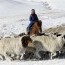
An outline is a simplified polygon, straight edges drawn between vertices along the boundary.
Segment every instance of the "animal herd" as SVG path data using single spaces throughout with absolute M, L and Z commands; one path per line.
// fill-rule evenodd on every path
M 16 37 L 9 37 L 1 38 L 0 41 L 0 59 L 2 60 L 6 60 L 4 59 L 8 60 L 6 59 L 13 60 L 21 60 L 34 59 L 38 59 L 38 60 L 46 58 L 44 57 L 51 59 L 52 59 L 56 56 L 59 56 L 57 55 L 63 52 L 65 52 L 64 48 L 65 42 L 65 34 L 57 33 L 53 33 L 49 34 L 47 33 L 43 33 L 45 34 L 41 34 L 37 36 L 32 36 L 24 35 L 22 36 L 20 35 Z

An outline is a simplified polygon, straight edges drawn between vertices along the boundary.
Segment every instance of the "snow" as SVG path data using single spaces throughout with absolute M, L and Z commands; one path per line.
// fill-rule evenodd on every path
M 0 64 L 2 65 L 6 65 L 4 64 L 9 65 L 50 65 L 48 64 L 53 65 L 65 65 L 65 59 L 61 59 L 57 60 L 59 59 L 53 59 L 55 60 L 51 60 L 39 61 L 11 61 L 13 62 L 5 61 L 1 61 Z
M 29 1 L 42 2 L 47 2 L 52 9 L 54 9 L 65 10 L 65 0 L 27 0 L 25 1 Z M 20 0 L 20 1 L 21 1 L 22 0 Z
M 31 2 L 30 0 L 30 2 L 22 0 L 21 1 L 11 0 L 0 0 L 0 14 L 1 18 L 3 16 L 8 16 L 21 15 L 28 14 L 26 15 L 30 14 L 30 10 L 34 8 L 35 10 L 36 8 L 36 12 L 39 13 L 43 11 L 43 10 L 47 10 L 47 6 L 45 6 L 41 1 L 40 3 L 36 2 Z
M 65 3 L 64 5 L 65 1 L 63 0 L 33 0 L 35 1 L 31 0 L 32 1 L 28 0 L 27 1 L 25 0 L 0 0 L 0 37 L 4 37 L 17 35 L 24 32 L 26 33 L 26 29 L 29 24 L 30 21 L 27 19 L 29 19 L 30 11 L 32 8 L 36 9 L 36 13 L 37 13 L 40 20 L 42 20 L 43 25 L 42 26 L 43 31 L 46 29 L 53 27 L 59 26 L 60 25 L 65 24 L 65 11 L 62 10 L 65 10 Z M 11 61 L 13 62 L 9 61 L 0 61 L 0 65 L 49 65 L 47 64 L 54 65 L 65 65 L 65 59 L 53 59 L 55 60 L 50 60 L 36 61 Z M 36 1 L 38 2 L 35 2 Z
M 65 3 L 64 5 L 65 1 L 65 0 L 46 0 L 53 9 L 65 10 Z
M 0 37 L 4 37 L 9 36 L 17 35 L 21 33 L 25 33 L 24 32 L 26 33 L 26 29 L 30 22 L 28 19 L 29 16 L 22 17 L 24 16 L 20 15 L 17 15 L 19 16 L 15 16 L 1 17 L 0 20 Z M 65 20 L 64 22 L 65 18 L 65 13 L 60 11 L 54 11 L 53 10 L 49 11 L 46 12 L 46 10 L 44 13 L 38 14 L 39 19 L 42 20 L 42 27 L 43 31 L 46 29 L 57 26 L 58 25 L 65 24 Z

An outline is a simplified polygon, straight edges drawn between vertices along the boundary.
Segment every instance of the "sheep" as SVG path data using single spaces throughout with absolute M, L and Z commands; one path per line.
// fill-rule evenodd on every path
M 41 58 L 39 54 L 38 55 L 39 51 L 47 51 L 51 52 L 51 60 L 52 58 L 52 57 L 56 55 L 56 51 L 60 51 L 64 44 L 65 40 L 65 35 L 58 36 L 58 37 L 52 34 L 50 35 L 45 35 L 47 36 L 43 35 L 41 36 L 37 36 L 31 37 L 33 36 L 29 37 L 32 39 L 32 44 L 34 44 L 34 45 L 36 49 L 36 50 L 35 54 L 40 58 Z
M 4 57 L 3 59 L 8 59 L 7 56 L 8 54 L 10 55 L 10 54 L 16 54 L 18 57 L 20 54 L 24 54 L 25 51 L 26 49 L 26 47 L 30 46 L 31 47 L 31 42 L 33 41 L 31 39 L 29 39 L 29 36 L 26 36 L 26 37 L 25 36 L 20 37 L 19 35 L 18 37 L 15 38 L 15 37 L 11 37 L 11 38 L 8 37 L 8 38 L 2 38 L 2 39 L 0 39 L 0 55 Z M 26 40 L 24 41 L 24 37 L 25 37 Z M 34 45 L 32 44 L 32 47 L 34 47 Z M 25 42 L 27 42 L 25 43 Z M 29 40 L 28 39 L 29 39 Z M 9 59 L 10 59 L 10 58 Z
M 64 42 L 62 41 L 64 41 L 62 37 L 63 36 L 57 37 L 56 38 L 53 34 L 53 36 L 38 36 L 34 38 L 33 36 L 33 41 L 37 41 L 39 44 L 39 41 L 42 45 L 44 47 L 40 50 L 46 51 L 52 52 L 51 53 L 51 60 L 52 58 L 52 53 L 53 55 L 56 51 L 60 51 L 63 46 Z M 39 47 L 39 45 L 37 46 Z M 39 50 L 41 49 L 37 49 Z M 36 43 L 35 42 L 35 44 L 36 44 Z M 41 48 L 41 47 L 40 46 L 40 48 Z M 55 53 L 55 55 L 56 55 L 56 54 Z

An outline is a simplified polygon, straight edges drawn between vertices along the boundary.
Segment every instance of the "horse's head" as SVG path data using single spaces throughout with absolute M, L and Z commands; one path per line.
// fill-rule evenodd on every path
M 42 25 L 42 23 L 40 19 L 37 23 L 37 24 L 40 28 Z
M 42 21 L 40 19 L 37 23 L 37 25 L 39 32 L 42 32 Z

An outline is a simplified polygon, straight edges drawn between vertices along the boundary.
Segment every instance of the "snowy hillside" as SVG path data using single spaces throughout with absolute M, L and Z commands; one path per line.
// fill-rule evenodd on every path
M 30 21 L 29 21 L 27 16 L 24 17 L 20 15 L 21 16 L 16 16 L 2 17 L 0 19 L 0 37 L 11 36 L 17 35 L 24 32 L 26 33 L 26 29 L 29 24 Z M 51 10 L 52 11 L 48 11 L 41 14 L 38 14 L 39 19 L 42 20 L 43 25 L 42 26 L 43 31 L 46 29 L 57 26 L 58 25 L 60 25 L 65 24 L 65 20 L 64 22 L 65 18 L 65 13 L 60 11 L 58 13 L 55 9 L 55 11 Z
M 25 1 L 29 1 L 42 2 L 46 2 L 50 5 L 48 6 L 51 6 L 52 10 L 53 9 L 65 10 L 65 0 L 27 0 Z M 20 1 L 21 1 L 22 0 L 20 0 Z
M 0 0 L 0 16 L 11 16 L 18 15 L 22 15 L 26 14 L 26 15 L 30 14 L 30 10 L 33 8 L 36 9 L 36 12 L 39 13 L 43 11 L 44 10 L 48 10 L 47 6 L 44 6 L 46 5 L 42 3 L 44 2 L 37 3 L 39 2 L 31 2 L 30 0 L 30 2 L 22 0 L 21 1 L 11 0 Z
M 65 10 L 65 0 L 45 0 L 48 2 L 52 9 L 54 9 Z
M 50 5 L 46 2 L 36 2 L 32 1 L 34 2 L 30 1 L 28 1 L 24 0 L 26 1 L 22 0 L 0 0 L 0 29 L 1 33 L 0 31 L 0 37 L 11 36 L 21 34 L 19 33 L 25 32 L 26 34 L 26 29 L 29 24 L 30 20 L 29 22 L 29 16 L 31 8 L 37 9 L 36 10 L 36 12 L 40 20 L 42 20 L 43 25 L 42 26 L 43 31 L 46 29 L 57 26 L 58 25 L 65 24 L 65 20 L 64 22 L 65 18 L 65 11 L 59 10 L 51 10 L 48 8 L 46 7 Z

